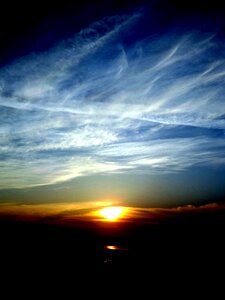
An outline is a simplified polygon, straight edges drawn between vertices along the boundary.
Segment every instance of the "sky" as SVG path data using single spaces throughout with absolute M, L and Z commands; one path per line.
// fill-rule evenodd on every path
M 48 6 L 41 2 L 32 2 L 32 6 L 24 3 L 16 4 L 13 14 L 9 3 L 5 12 L 7 20 L 1 20 L 4 29 L 0 56 L 0 205 L 9 204 L 18 205 L 66 203 L 73 205 L 93 203 L 115 203 L 119 205 L 148 208 L 155 207 L 171 207 L 185 205 L 204 205 L 208 203 L 223 203 L 225 194 L 225 28 L 224 8 L 217 1 L 206 5 L 203 1 L 178 3 L 179 1 L 112 1 L 85 1 L 81 4 L 67 1 L 63 4 L 50 2 Z

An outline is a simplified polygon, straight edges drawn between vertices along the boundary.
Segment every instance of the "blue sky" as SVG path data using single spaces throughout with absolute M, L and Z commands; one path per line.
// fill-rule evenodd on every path
M 55 40 L 49 48 L 40 50 L 40 44 L 24 55 L 13 58 L 0 68 L 0 195 L 1 201 L 12 199 L 34 199 L 42 193 L 45 201 L 57 199 L 57 193 L 68 200 L 111 197 L 133 202 L 141 200 L 149 207 L 154 196 L 159 206 L 176 199 L 176 203 L 196 201 L 208 201 L 208 198 L 223 199 L 225 192 L 224 184 L 225 172 L 225 48 L 224 37 L 222 33 L 223 23 L 220 17 L 214 25 L 208 16 L 196 16 L 191 19 L 188 14 L 182 21 L 179 12 L 172 14 L 170 22 L 166 21 L 168 17 L 163 5 L 156 8 L 143 4 L 127 11 L 122 10 L 112 14 L 102 15 L 98 20 L 87 22 L 86 26 Z

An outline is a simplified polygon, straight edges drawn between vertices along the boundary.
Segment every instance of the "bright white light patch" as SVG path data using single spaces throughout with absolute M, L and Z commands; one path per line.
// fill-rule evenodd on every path
M 100 211 L 100 215 L 110 221 L 113 221 L 119 218 L 121 215 L 123 211 L 123 208 L 121 207 L 108 207 L 106 208 L 105 208 Z

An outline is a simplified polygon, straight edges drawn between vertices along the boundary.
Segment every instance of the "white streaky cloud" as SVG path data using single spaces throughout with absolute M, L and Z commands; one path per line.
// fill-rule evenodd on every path
M 131 165 L 136 165 L 153 166 L 158 166 L 165 163 L 166 162 L 168 162 L 169 158 L 167 157 L 158 157 L 154 158 L 145 158 L 130 162 Z
M 20 188 L 40 186 L 55 184 L 67 181 L 72 179 L 78 177 L 99 173 L 112 173 L 116 171 L 122 172 L 134 168 L 131 166 L 118 164 L 113 162 L 106 162 L 108 163 L 99 162 L 91 158 L 78 157 L 74 158 L 60 158 L 55 157 L 48 159 L 40 159 L 32 161 L 31 159 L 27 161 L 22 164 L 20 160 L 10 160 L 6 163 L 2 162 L 0 165 L 1 170 L 0 173 L 2 179 L 0 185 L 1 190 L 6 186 L 9 188 Z
M 18 188 L 52 184 L 68 181 L 79 176 L 101 173 L 131 172 L 139 174 L 156 172 L 180 172 L 197 165 L 214 166 L 224 166 L 225 105 L 224 101 L 225 85 L 225 58 L 214 50 L 219 47 L 225 50 L 223 44 L 219 44 L 215 34 L 201 35 L 195 32 L 169 33 L 163 36 L 152 36 L 126 45 L 121 37 L 138 24 L 141 14 L 128 15 L 109 17 L 92 24 L 69 39 L 63 41 L 48 51 L 39 54 L 35 53 L 22 58 L 0 70 L 0 173 L 1 179 L 0 188 Z

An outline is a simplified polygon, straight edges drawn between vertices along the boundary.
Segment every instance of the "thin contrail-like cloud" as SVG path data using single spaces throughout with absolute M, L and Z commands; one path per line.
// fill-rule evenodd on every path
M 106 18 L 89 26 L 73 37 L 60 43 L 50 50 L 40 54 L 34 54 L 24 57 L 0 70 L 0 149 L 1 167 L 0 171 L 1 181 L 0 188 L 19 188 L 53 184 L 70 180 L 76 177 L 99 173 L 122 173 L 126 172 L 137 173 L 161 173 L 180 172 L 196 165 L 213 166 L 225 165 L 224 153 L 225 145 L 224 135 L 225 125 L 224 85 L 225 81 L 225 60 L 223 56 L 224 44 L 217 37 L 216 33 L 201 34 L 197 32 L 169 32 L 165 34 L 153 35 L 134 41 L 128 45 L 123 42 L 123 36 L 127 35 L 138 23 L 142 15 L 139 13 L 131 16 L 117 16 Z

